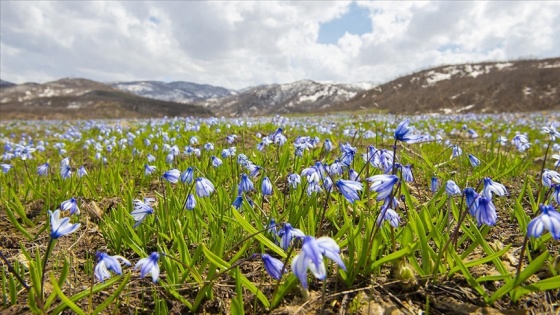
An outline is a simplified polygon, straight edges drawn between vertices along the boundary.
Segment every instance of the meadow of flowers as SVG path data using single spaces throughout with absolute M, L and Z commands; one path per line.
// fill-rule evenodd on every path
M 146 120 L 97 121 L 1 122 L 0 201 L 0 245 L 2 309 L 40 314 L 71 312 L 79 314 L 118 313 L 250 313 L 367 312 L 375 305 L 393 305 L 405 313 L 453 313 L 453 300 L 466 312 L 485 307 L 558 312 L 560 281 L 560 174 L 556 171 L 560 163 L 558 114 L 465 115 L 455 116 L 425 116 L 403 117 L 377 115 L 230 119 L 169 118 Z

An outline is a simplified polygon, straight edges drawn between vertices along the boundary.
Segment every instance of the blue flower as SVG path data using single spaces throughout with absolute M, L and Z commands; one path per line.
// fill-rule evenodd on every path
M 288 184 L 294 189 L 296 189 L 301 182 L 301 178 L 299 174 L 293 173 L 294 174 L 289 174 L 287 178 Z
M 332 151 L 333 147 L 332 143 L 330 139 L 326 139 L 324 142 L 323 146 L 326 152 L 328 152 Z
M 234 208 L 238 210 L 241 206 L 243 201 L 242 195 L 238 195 L 234 201 L 233 201 L 232 205 Z
M 466 202 L 468 209 L 469 213 L 474 216 L 476 211 L 478 207 L 479 196 L 473 188 L 469 187 L 467 187 L 464 191 Z
M 497 216 L 496 210 L 490 198 L 483 196 L 478 197 L 478 206 L 475 211 L 475 217 L 479 225 L 485 224 L 490 226 L 494 226 L 496 224 Z
M 196 192 L 199 197 L 207 197 L 211 195 L 215 189 L 213 185 L 208 179 L 201 177 L 200 177 L 195 180 L 195 186 Z
M 71 167 L 67 165 L 63 166 L 61 166 L 60 170 L 60 174 L 63 179 L 66 179 L 71 176 L 72 172 L 71 171 Z
M 150 163 L 154 162 L 156 159 L 152 154 L 148 154 L 147 157 L 147 162 Z
M 388 209 L 388 205 L 384 205 L 381 209 L 380 213 L 376 221 L 376 225 L 380 226 L 383 221 L 388 221 L 391 226 L 395 228 L 399 226 L 400 220 L 398 213 L 396 213 L 393 209 L 389 208 Z
M 180 171 L 176 169 L 171 169 L 173 170 L 166 171 L 162 176 L 164 179 L 171 183 L 177 183 L 181 174 L 181 172 Z
M 174 158 L 174 157 L 173 153 L 169 153 L 166 157 L 166 163 L 171 164 L 173 162 Z
M 196 202 L 195 198 L 193 194 L 189 194 L 186 200 L 185 205 L 185 209 L 190 210 L 194 210 L 194 209 L 196 206 Z
M 269 196 L 273 194 L 273 189 L 272 184 L 269 178 L 264 176 L 261 186 L 262 195 L 265 196 Z
M 527 232 L 529 236 L 537 238 L 540 237 L 545 229 L 551 233 L 552 237 L 556 240 L 560 240 L 560 214 L 550 205 L 546 205 L 540 204 L 539 209 L 541 214 L 529 222 L 527 229 Z
M 282 276 L 282 271 L 284 268 L 284 264 L 279 260 L 267 254 L 263 253 L 262 255 L 261 253 L 261 258 L 264 264 L 265 269 L 270 276 L 277 280 L 279 280 Z
M 0 168 L 5 175 L 13 166 L 9 164 L 2 163 L 1 165 L 0 163 Z
M 471 165 L 473 168 L 479 166 L 480 164 L 480 160 L 478 158 L 471 154 L 468 154 L 469 162 L 470 160 Z
M 48 170 L 50 166 L 50 164 L 49 163 L 45 163 L 37 167 L 37 174 L 40 176 L 46 176 L 48 174 Z
M 367 181 L 371 182 L 370 190 L 377 192 L 378 194 L 376 198 L 378 201 L 383 200 L 389 197 L 392 193 L 393 187 L 398 181 L 398 177 L 394 175 L 375 175 L 366 179 Z
M 439 188 L 439 181 L 437 177 L 433 176 L 431 180 L 431 183 L 430 188 L 432 193 L 436 193 Z
M 452 159 L 461 155 L 462 155 L 462 149 L 457 145 L 453 145 L 452 150 L 452 154 L 450 158 L 451 159 Z
M 220 166 L 223 163 L 221 159 L 220 159 L 215 156 L 211 156 L 212 166 L 216 168 Z
M 96 277 L 99 281 L 103 282 L 111 277 L 109 271 L 113 271 L 116 274 L 121 275 L 122 273 L 121 264 L 120 259 L 125 265 L 130 266 L 131 264 L 127 259 L 121 256 L 117 255 L 111 256 L 103 252 L 97 252 L 96 255 L 97 261 L 97 265 L 95 266 L 94 273 Z
M 507 188 L 506 190 L 505 186 L 499 183 L 493 182 L 489 177 L 485 177 L 483 181 L 484 183 L 484 187 L 482 193 L 481 191 L 481 195 L 485 196 L 486 198 L 491 199 L 492 197 L 492 193 L 493 193 L 499 196 L 504 196 L 508 195 Z
M 185 182 L 191 184 L 193 180 L 193 176 L 194 172 L 192 167 L 188 167 L 181 175 L 181 180 L 184 184 Z
M 150 214 L 154 214 L 154 210 L 151 205 L 147 201 L 146 203 L 140 200 L 134 200 L 134 209 L 131 213 L 131 214 L 136 222 L 135 221 L 134 228 L 135 228 L 142 223 L 145 218 Z
M 557 205 L 560 205 L 560 186 L 559 184 L 555 184 L 551 186 L 554 188 L 553 194 L 552 192 L 555 202 L 556 200 Z
M 242 173 L 240 182 L 238 186 L 238 194 L 240 194 L 243 192 L 249 192 L 253 190 L 254 190 L 254 186 L 252 182 L 246 174 L 243 174 Z
M 541 179 L 543 186 L 550 187 L 554 184 L 560 184 L 560 173 L 556 172 L 557 171 L 545 169 L 542 174 Z
M 446 191 L 449 197 L 450 196 L 457 195 L 461 195 L 461 191 L 457 184 L 453 181 L 452 180 L 448 180 L 446 184 Z
M 541 133 L 548 134 L 549 136 L 550 141 L 555 141 L 556 137 L 560 137 L 560 133 L 558 132 L 553 124 L 551 124 L 550 127 L 542 127 Z
M 401 167 L 401 171 L 403 176 L 403 179 L 407 182 L 413 182 L 414 180 L 414 179 L 411 166 L 410 165 L 406 165 L 406 166 Z
M 304 289 L 307 289 L 307 269 L 309 268 L 317 279 L 324 280 L 326 277 L 326 270 L 323 259 L 324 256 L 332 260 L 340 266 L 343 270 L 347 270 L 340 256 L 340 249 L 334 240 L 328 237 L 321 237 L 317 239 L 311 236 L 305 236 L 303 239 L 302 251 L 292 259 L 292 270 L 300 281 Z
M 355 201 L 360 199 L 360 197 L 358 193 L 358 190 L 363 190 L 363 184 L 359 182 L 351 180 L 346 180 L 340 179 L 336 181 L 336 186 L 338 189 L 347 200 L 351 203 Z
M 159 266 L 158 265 L 158 261 L 160 256 L 157 252 L 153 252 L 146 258 L 140 259 L 135 266 L 134 269 L 135 270 L 140 268 L 140 278 L 144 278 L 147 273 L 151 273 L 153 282 L 157 282 L 160 272 Z
M 77 230 L 80 226 L 80 223 L 74 224 L 69 223 L 70 218 L 67 217 L 60 219 L 60 210 L 55 210 L 53 213 L 49 210 L 51 229 L 50 237 L 53 239 L 57 239 L 62 236 L 70 234 Z
M 151 166 L 147 164 L 145 164 L 144 167 L 144 173 L 146 176 L 151 174 L 156 171 L 156 167 L 155 166 Z
M 78 168 L 77 173 L 78 177 L 80 178 L 87 175 L 87 172 L 84 166 L 80 166 L 82 167 Z
M 60 208 L 63 211 L 70 211 L 70 215 L 76 214 L 79 215 L 80 213 L 80 211 L 78 207 L 76 199 L 72 197 L 72 198 L 61 203 Z
M 405 119 L 400 123 L 399 124 L 396 129 L 394 134 L 394 138 L 395 140 L 404 142 L 409 143 L 413 143 L 417 142 L 423 138 L 423 136 L 416 135 L 412 135 L 411 132 L 411 128 L 408 126 L 410 122 L 409 119 Z
M 302 231 L 296 228 L 295 227 L 294 229 L 290 223 L 284 223 L 283 227 L 278 232 L 278 236 L 281 238 L 280 245 L 284 250 L 287 250 L 293 238 L 303 238 L 305 235 Z

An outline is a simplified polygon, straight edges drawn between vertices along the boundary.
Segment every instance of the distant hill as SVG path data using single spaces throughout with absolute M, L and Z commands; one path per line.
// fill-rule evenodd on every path
M 0 81 L 0 88 L 11 87 L 9 86 L 13 86 L 16 84 L 7 81 L 1 80 Z
M 137 96 L 114 88 L 108 85 L 85 79 L 65 79 L 41 84 L 29 83 L 7 87 L 2 89 L 0 104 L 1 119 L 81 119 L 104 118 L 142 118 L 172 116 L 212 116 L 211 110 L 198 106 L 151 99 Z
M 309 80 L 303 80 L 287 84 L 278 84 L 262 85 L 245 89 L 240 91 L 236 95 L 215 99 L 210 99 L 199 103 L 210 109 L 218 115 L 233 116 L 246 116 L 312 112 L 323 109 L 330 104 L 344 102 L 349 100 L 360 92 L 364 91 L 363 85 L 358 85 L 327 83 L 321 83 Z
M 363 109 L 373 109 L 393 113 L 448 113 L 471 112 L 512 112 L 546 110 L 560 110 L 560 58 L 540 60 L 524 60 L 505 62 L 491 62 L 443 66 L 417 72 L 410 75 L 404 76 L 357 95 L 347 102 L 332 105 L 324 108 L 324 112 L 337 110 L 352 111 Z
M 125 91 L 144 97 L 175 102 L 182 103 L 192 103 L 212 98 L 219 98 L 232 95 L 234 92 L 222 87 L 220 87 L 204 84 L 199 84 L 188 82 L 179 81 L 167 83 L 158 81 L 135 81 L 131 82 L 119 82 L 111 83 L 110 85 L 118 89 Z

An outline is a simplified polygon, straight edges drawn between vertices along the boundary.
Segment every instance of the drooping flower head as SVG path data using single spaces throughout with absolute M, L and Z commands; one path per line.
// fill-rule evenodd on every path
M 326 237 L 315 238 L 311 236 L 305 236 L 303 239 L 302 251 L 293 258 L 291 266 L 294 273 L 298 278 L 303 288 L 307 289 L 307 269 L 311 270 L 315 277 L 321 280 L 326 279 L 326 269 L 324 263 L 324 256 L 332 260 L 336 263 L 344 270 L 346 270 L 345 265 L 340 256 L 340 248 L 332 238 Z
M 284 264 L 279 260 L 267 254 L 263 253 L 262 255 L 261 253 L 261 258 L 264 264 L 265 269 L 270 276 L 277 280 L 279 280 L 282 276 L 282 271 L 284 268 Z M 285 274 L 286 270 L 284 270 Z
M 367 181 L 371 182 L 370 190 L 377 192 L 378 194 L 376 198 L 379 201 L 383 200 L 389 197 L 392 192 L 394 186 L 398 181 L 398 177 L 394 175 L 375 175 L 366 179 Z
M 480 160 L 478 158 L 471 154 L 468 154 L 469 161 L 471 165 L 473 168 L 479 166 L 480 164 Z
M 146 176 L 151 174 L 156 171 L 156 166 L 151 166 L 147 164 L 145 164 L 144 167 L 144 173 Z
M 94 270 L 94 274 L 99 281 L 103 282 L 111 277 L 109 271 L 113 271 L 115 274 L 120 275 L 122 274 L 121 262 L 128 266 L 132 265 L 127 259 L 121 256 L 117 255 L 111 256 L 103 252 L 97 252 L 96 254 L 97 264 Z
M 452 180 L 448 180 L 446 184 L 446 191 L 449 197 L 450 196 L 457 195 L 461 195 L 461 191 L 457 184 Z
M 394 134 L 394 138 L 395 140 L 407 143 L 413 143 L 417 142 L 423 138 L 423 136 L 417 135 L 412 135 L 411 128 L 409 127 L 409 123 L 410 123 L 409 119 L 406 119 L 399 123 L 399 124 L 396 129 Z
M 79 207 L 78 207 L 76 199 L 72 197 L 72 198 L 61 203 L 60 208 L 63 211 L 70 211 L 70 215 L 76 214 L 79 215 L 80 213 Z
M 496 224 L 497 216 L 496 210 L 493 204 L 491 199 L 481 195 L 478 199 L 478 206 L 475 211 L 475 217 L 479 225 L 485 224 L 490 226 L 494 226 Z
M 184 184 L 185 182 L 191 184 L 193 180 L 193 177 L 194 171 L 192 167 L 188 167 L 181 175 L 181 180 Z
M 62 236 L 70 234 L 77 230 L 81 224 L 79 223 L 73 224 L 69 223 L 70 218 L 67 217 L 60 219 L 60 210 L 55 210 L 53 213 L 49 210 L 51 229 L 50 237 L 53 239 L 57 239 Z
M 184 204 L 185 209 L 190 210 L 194 210 L 194 209 L 196 206 L 196 202 L 195 198 L 193 194 L 189 194 L 186 200 L 185 205 Z
M 140 277 L 143 278 L 145 277 L 147 273 L 151 273 L 153 282 L 156 283 L 159 277 L 160 271 L 158 264 L 158 261 L 160 256 L 158 252 L 153 252 L 146 258 L 140 259 L 135 266 L 134 269 L 135 270 L 140 268 Z
M 542 174 L 541 179 L 543 186 L 548 187 L 552 187 L 553 184 L 560 184 L 560 173 L 556 172 L 557 171 L 545 169 Z
M 207 179 L 203 177 L 200 177 L 195 180 L 195 188 L 196 192 L 199 197 L 208 197 L 213 193 L 215 189 L 213 184 Z
M 432 193 L 436 193 L 439 188 L 439 181 L 437 177 L 433 176 L 431 180 L 430 187 Z
M 560 214 L 550 205 L 544 205 L 542 204 L 539 206 L 540 214 L 528 223 L 527 232 L 529 236 L 537 238 L 541 236 L 544 231 L 545 230 L 549 231 L 555 240 L 560 240 Z
M 288 249 L 291 243 L 292 239 L 297 238 L 303 238 L 305 235 L 302 231 L 296 228 L 293 228 L 291 224 L 289 223 L 284 223 L 283 227 L 278 231 L 278 236 L 281 238 L 280 245 L 284 250 Z
M 293 173 L 291 174 L 289 174 L 287 178 L 288 184 L 289 185 L 294 189 L 296 189 L 301 182 L 301 178 L 299 174 Z
M 244 192 L 249 192 L 253 190 L 254 190 L 254 186 L 252 182 L 249 177 L 245 174 L 243 174 L 242 173 L 240 182 L 238 186 L 238 194 L 240 194 Z
M 548 134 L 549 136 L 550 141 L 555 141 L 557 137 L 560 137 L 560 132 L 558 132 L 553 124 L 552 124 L 548 127 L 544 126 L 543 128 L 542 126 L 541 132 L 545 134 Z
M 272 195 L 273 191 L 272 183 L 268 177 L 264 177 L 261 186 L 261 191 L 263 196 L 268 196 Z
M 181 174 L 181 172 L 177 169 L 171 169 L 173 170 L 166 171 L 162 176 L 164 179 L 171 183 L 177 183 Z
M 464 191 L 466 203 L 468 210 L 471 215 L 475 216 L 475 212 L 478 207 L 478 202 L 479 196 L 473 188 L 469 187 L 467 187 Z
M 363 190 L 363 186 L 362 183 L 356 181 L 340 179 L 336 181 L 336 186 L 343 196 L 351 203 L 355 201 L 360 199 L 358 192 L 359 191 Z
M 496 194 L 498 196 L 504 196 L 508 195 L 507 188 L 506 190 L 505 186 L 499 183 L 493 182 L 489 177 L 485 177 L 483 181 L 484 182 L 484 186 L 483 190 L 480 195 L 482 195 L 489 199 L 492 199 L 492 193 Z
M 40 176 L 46 176 L 48 174 L 48 170 L 50 166 L 50 164 L 49 163 L 45 163 L 37 167 L 37 174 Z
M 131 214 L 136 222 L 135 221 L 134 228 L 135 228 L 141 224 L 147 216 L 154 213 L 154 210 L 151 205 L 149 201 L 145 200 L 147 202 L 144 202 L 140 200 L 134 200 L 133 202 L 133 206 L 134 208 Z

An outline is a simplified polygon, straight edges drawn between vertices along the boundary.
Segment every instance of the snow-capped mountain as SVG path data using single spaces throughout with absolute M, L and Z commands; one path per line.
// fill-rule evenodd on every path
M 199 103 L 206 106 L 218 115 L 239 116 L 245 116 L 275 114 L 306 112 L 312 112 L 329 105 L 346 101 L 357 95 L 360 92 L 365 91 L 362 87 L 349 84 L 321 83 L 309 80 L 302 80 L 296 82 L 285 84 L 278 84 L 262 85 L 238 91 L 237 95 L 233 95 L 223 98 L 219 98 L 209 99 Z
M 401 77 L 358 95 L 344 105 L 348 110 L 373 109 L 398 113 L 450 113 L 473 112 L 516 112 L 540 110 L 560 110 L 560 57 L 540 60 L 519 60 L 507 62 L 490 62 L 442 66 L 417 72 L 413 74 Z M 326 110 L 337 110 L 336 106 Z
M 110 85 L 121 90 L 125 91 L 144 97 L 161 100 L 183 103 L 191 103 L 212 98 L 219 98 L 232 95 L 233 92 L 225 88 L 204 84 L 199 84 L 188 82 L 178 81 L 169 83 L 158 81 L 134 81 L 132 82 L 119 82 L 111 83 Z
M 49 82 L 43 84 L 29 83 L 3 87 L 0 99 L 0 110 L 2 119 L 73 119 L 78 118 L 82 119 L 101 118 L 143 118 L 169 116 L 213 116 L 207 108 L 193 105 L 147 98 L 135 95 L 95 81 L 77 78 L 66 78 L 60 80 Z

